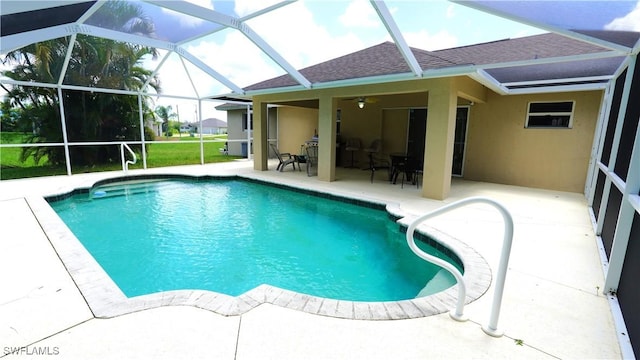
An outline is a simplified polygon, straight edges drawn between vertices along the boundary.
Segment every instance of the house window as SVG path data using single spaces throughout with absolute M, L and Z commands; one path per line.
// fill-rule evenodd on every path
M 242 115 L 242 130 L 245 131 L 247 130 L 247 115 L 248 114 L 244 113 Z M 251 113 L 250 116 L 250 120 L 249 125 L 251 130 L 253 130 L 253 113 Z
M 574 101 L 565 101 L 563 102 L 530 102 L 528 106 L 528 113 L 525 128 L 571 128 L 573 115 Z

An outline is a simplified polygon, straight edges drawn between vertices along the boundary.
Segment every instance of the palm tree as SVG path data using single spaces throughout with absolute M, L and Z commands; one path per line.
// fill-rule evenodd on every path
M 155 112 L 156 116 L 162 120 L 163 120 L 162 129 L 165 133 L 169 131 L 169 121 L 171 121 L 176 115 L 177 117 L 177 113 L 173 112 L 172 105 L 167 105 L 169 106 L 158 106 L 155 108 Z
M 148 82 L 156 91 L 160 92 L 159 79 L 151 77 L 153 73 L 140 65 L 144 57 L 158 55 L 153 48 L 83 35 L 77 35 L 75 43 L 69 44 L 70 38 L 61 38 L 33 44 L 7 54 L 3 62 L 15 64 L 13 70 L 5 71 L 4 75 L 17 80 L 56 83 L 64 66 L 65 55 L 69 46 L 73 46 L 72 54 L 62 83 L 87 87 L 108 88 L 137 91 Z M 133 141 L 141 139 L 138 100 L 136 95 L 122 95 L 74 90 L 62 90 L 63 99 L 58 99 L 57 89 L 23 86 L 15 86 L 7 90 L 10 103 L 20 109 L 22 126 L 30 122 L 34 130 L 28 142 L 63 142 L 58 102 L 63 101 L 68 137 L 69 141 L 113 141 L 126 140 Z M 137 5 L 121 1 L 109 1 L 103 6 L 96 21 L 101 21 L 108 28 L 154 36 L 154 25 L 141 11 Z M 91 165 L 97 163 L 119 161 L 118 149 L 114 146 L 89 147 L 83 146 L 72 146 L 70 150 L 72 164 Z M 32 155 L 37 162 L 46 155 L 50 164 L 63 164 L 65 159 L 63 150 L 59 147 L 23 147 L 23 160 Z M 143 102 L 143 113 L 146 118 L 152 114 L 145 98 Z

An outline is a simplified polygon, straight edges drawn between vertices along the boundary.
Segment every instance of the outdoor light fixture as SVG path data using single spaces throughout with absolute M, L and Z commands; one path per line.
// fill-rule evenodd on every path
M 363 109 L 367 103 L 374 103 L 378 101 L 378 99 L 373 97 L 365 97 L 363 96 L 361 97 L 346 99 L 343 100 L 350 101 L 356 103 L 359 109 Z

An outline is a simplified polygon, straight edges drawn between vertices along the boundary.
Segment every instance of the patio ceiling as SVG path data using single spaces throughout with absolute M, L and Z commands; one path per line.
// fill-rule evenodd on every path
M 165 95 L 189 98 L 250 98 L 253 92 L 246 89 L 249 85 L 281 75 L 287 75 L 296 81 L 294 89 L 339 86 L 344 82 L 315 84 L 298 70 L 310 63 L 318 63 L 372 45 L 371 39 L 393 41 L 407 65 L 407 73 L 363 78 L 350 82 L 362 84 L 393 80 L 424 78 L 447 75 L 469 75 L 494 89 L 507 92 L 513 89 L 534 88 L 538 91 L 549 83 L 549 79 L 539 77 L 527 82 L 515 81 L 513 74 L 527 70 L 533 74 L 561 72 L 575 62 L 603 60 L 603 65 L 620 69 L 624 64 L 619 58 L 637 54 L 640 48 L 637 35 L 621 31 L 635 31 L 632 20 L 627 24 L 624 19 L 639 9 L 636 1 L 456 1 L 450 3 L 501 17 L 602 47 L 609 50 L 587 56 L 570 56 L 445 67 L 435 71 L 422 68 L 407 40 L 410 35 L 425 29 L 408 28 L 408 17 L 424 17 L 426 24 L 430 16 L 424 5 L 429 2 L 388 0 L 317 2 L 278 2 L 256 8 L 256 2 L 249 3 L 224 1 L 198 1 L 202 6 L 186 1 L 147 0 L 141 1 L 123 0 L 119 2 L 137 5 L 146 18 L 152 20 L 155 30 L 144 35 L 136 31 L 133 22 L 118 28 L 104 21 L 104 12 L 112 11 L 114 2 L 110 0 L 88 1 L 38 1 L 4 0 L 0 2 L 1 22 L 0 53 L 5 54 L 33 43 L 63 37 L 87 35 L 153 47 L 159 50 L 159 59 L 144 61 L 170 86 L 165 86 Z M 330 46 L 322 43 L 322 39 L 309 38 L 311 24 L 309 18 L 318 22 L 325 32 L 334 32 L 330 38 L 341 40 Z M 579 80 L 583 85 L 591 80 L 602 82 L 609 78 L 595 77 L 586 72 Z M 75 87 L 73 83 L 65 83 L 64 74 L 57 74 L 60 81 L 56 84 L 39 84 L 45 86 Z M 345 24 L 363 22 L 362 18 L 373 23 L 358 30 Z M 171 83 L 176 78 L 189 83 L 187 92 Z M 334 21 L 337 13 L 347 16 L 337 28 Z M 313 49 L 312 56 L 294 50 L 298 48 Z M 13 79 L 0 78 L 3 84 L 20 84 Z M 601 30 L 619 30 L 617 37 Z M 285 25 L 277 23 L 282 19 L 289 19 Z M 125 93 L 127 89 L 111 89 Z M 427 48 L 426 44 L 412 47 Z M 261 88 L 260 93 L 271 91 Z M 155 94 L 148 88 L 144 92 Z

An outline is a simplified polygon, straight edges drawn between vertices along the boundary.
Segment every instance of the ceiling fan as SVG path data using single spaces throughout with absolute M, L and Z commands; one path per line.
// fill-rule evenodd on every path
M 358 106 L 360 109 L 364 108 L 365 104 L 367 104 L 374 103 L 378 101 L 378 98 L 372 97 L 355 97 L 357 98 L 345 99 L 347 101 L 351 101 L 356 102 Z

